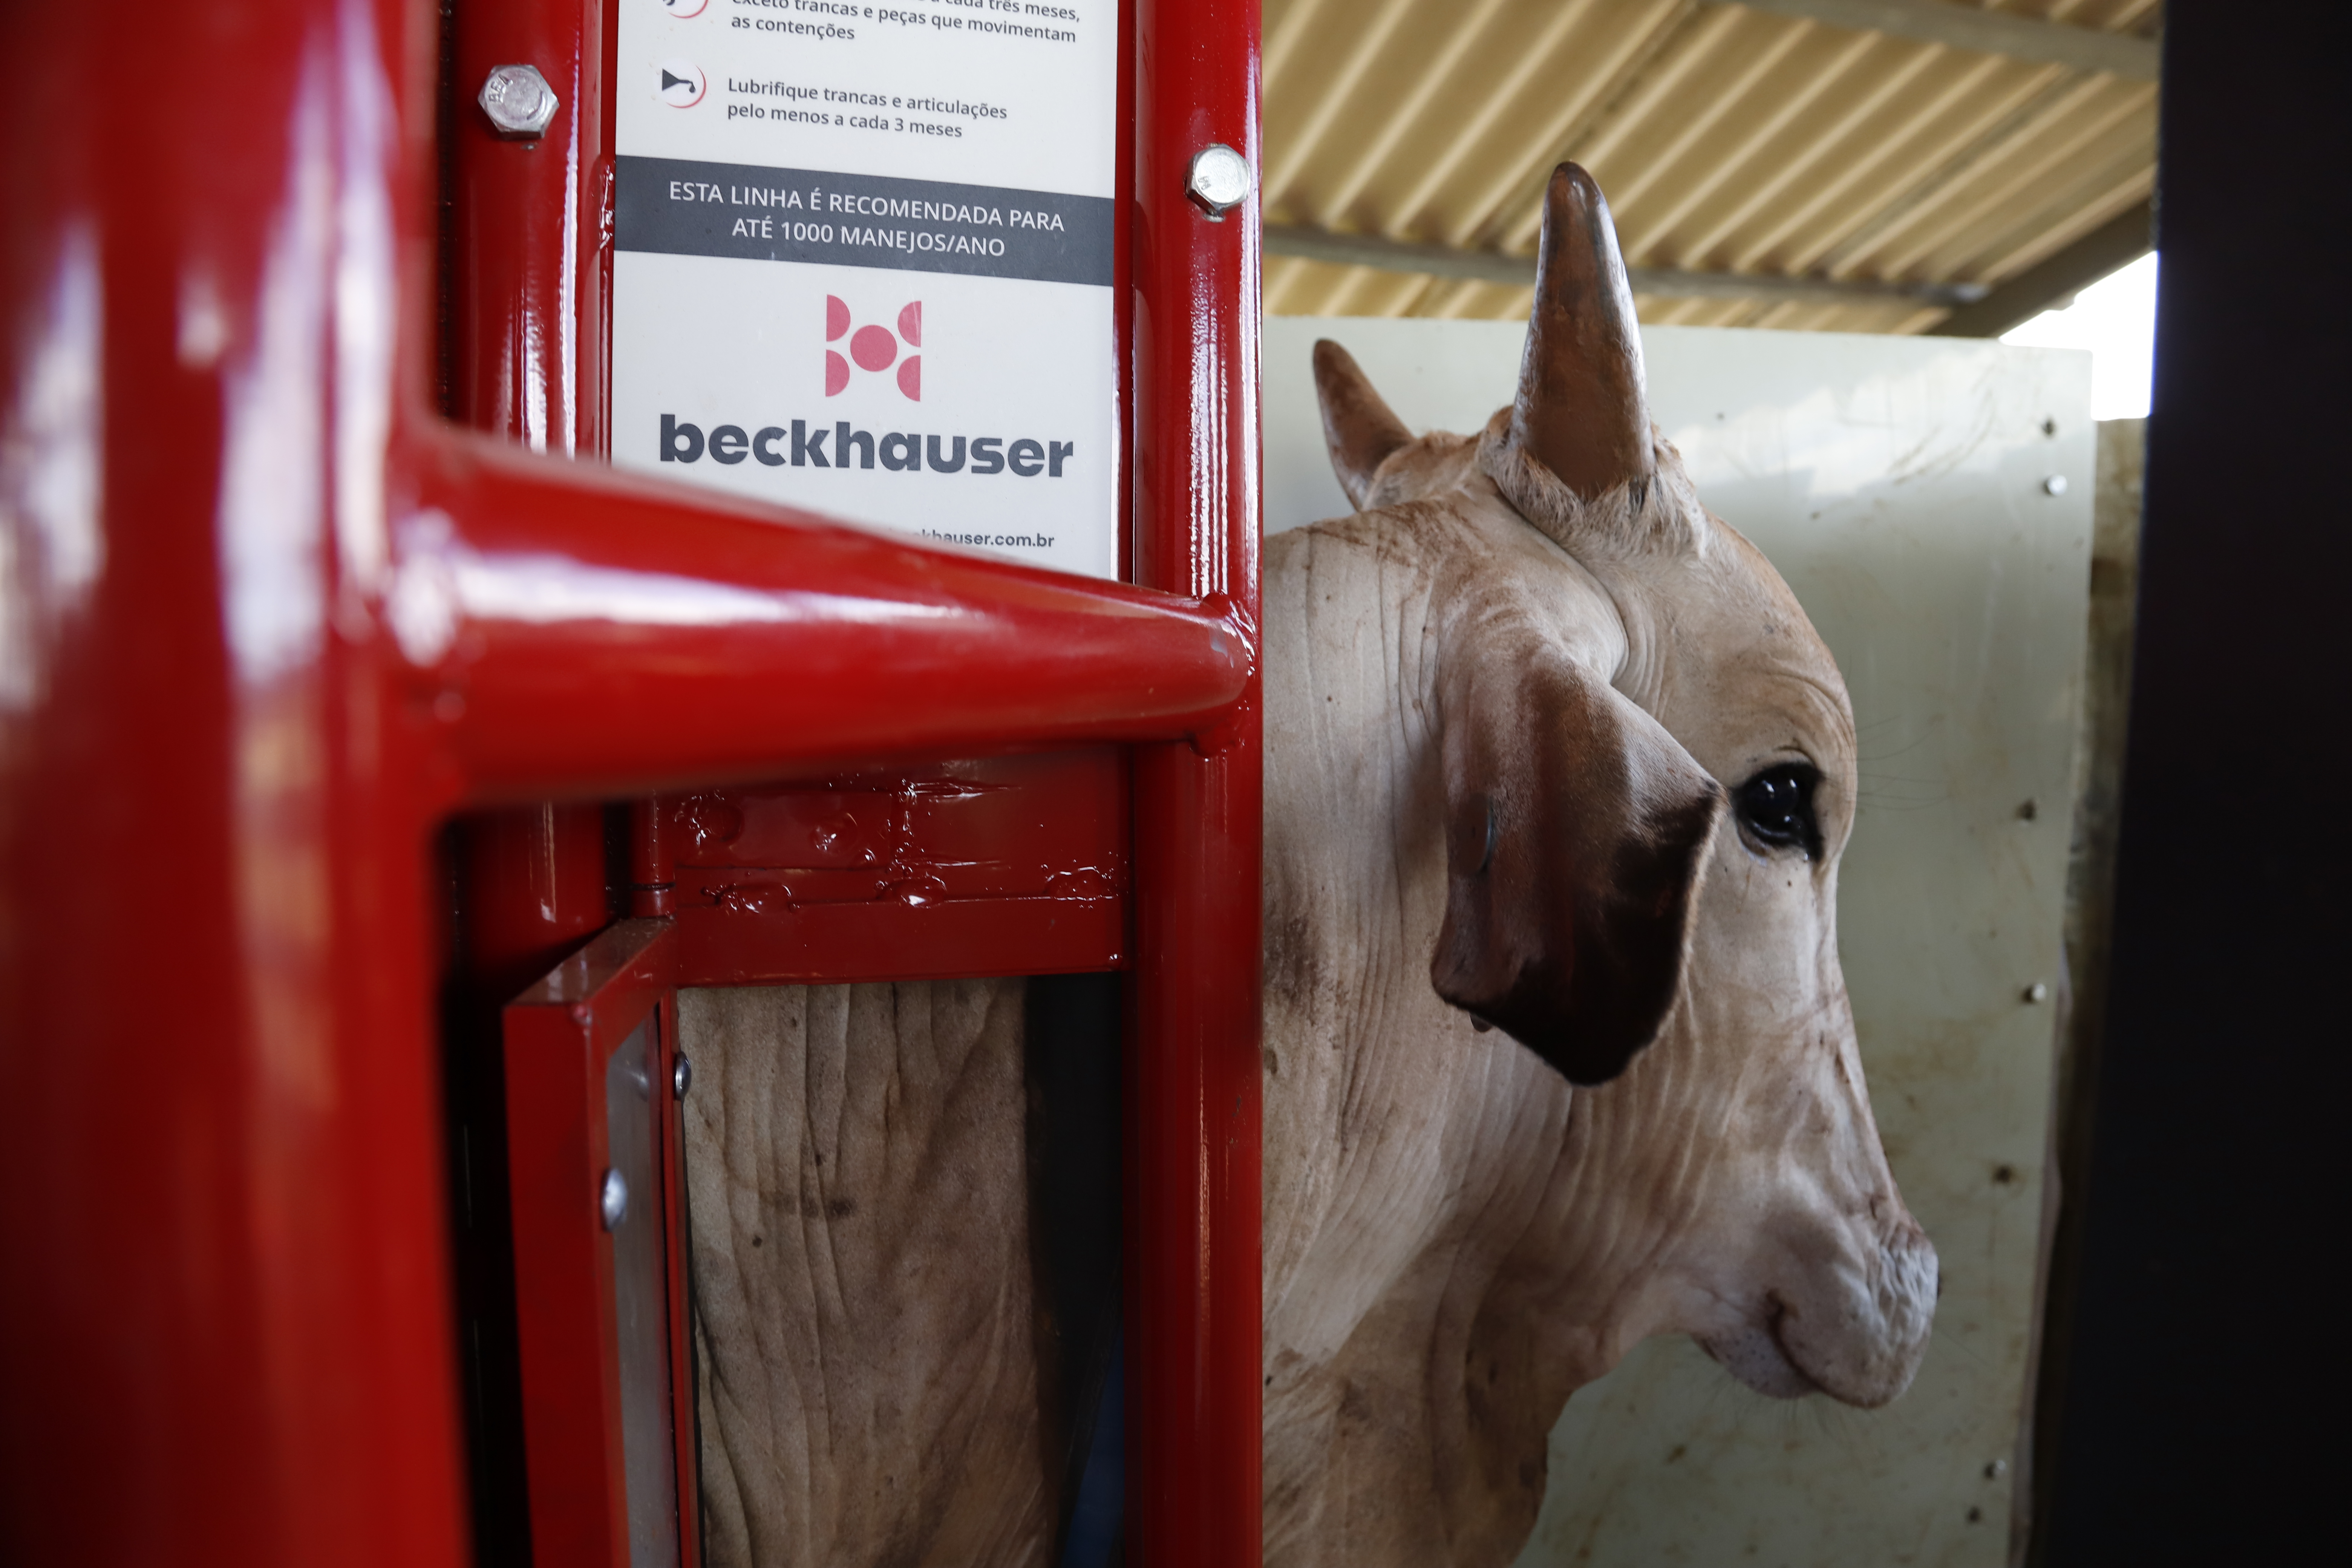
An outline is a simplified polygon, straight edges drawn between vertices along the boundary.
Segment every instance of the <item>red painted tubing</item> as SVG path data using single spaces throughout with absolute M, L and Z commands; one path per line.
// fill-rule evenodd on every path
M 1261 1561 L 1260 707 L 1255 669 L 1242 700 L 1206 746 L 1139 746 L 1135 752 L 1135 956 L 1129 1052 L 1127 1559 L 1145 1568 L 1248 1568 Z M 1213 220 L 1186 196 L 1190 160 L 1220 142 L 1259 166 L 1259 13 L 1255 0 L 1136 0 L 1138 117 L 1133 263 L 1137 462 L 1135 577 L 1176 593 L 1225 595 L 1255 633 L 1259 605 L 1259 210 L 1255 199 Z
M 601 794 L 778 776 L 798 766 L 908 755 L 963 755 L 1068 742 L 1180 738 L 1211 723 L 1242 694 L 1252 662 L 1239 623 L 1226 605 L 938 551 L 768 507 L 694 493 L 450 433 L 434 443 L 415 508 L 394 531 L 398 562 L 387 616 L 415 678 L 416 706 L 445 735 L 472 802 Z
M 403 0 L 142 1 L 112 6 L 0 5 L 0 61 L 40 63 L 0 109 L 0 1070 L 15 1094 L 0 1179 L 0 1563 L 453 1568 L 466 1560 L 458 1350 L 453 1324 L 425 853 L 432 819 L 388 724 L 368 605 L 348 587 L 372 545 L 384 409 L 425 378 L 394 386 L 389 352 L 421 364 L 429 331 L 433 6 Z
M 443 171 L 440 278 L 446 411 L 456 421 L 538 451 L 600 458 L 604 453 L 605 298 L 609 269 L 600 217 L 610 188 L 610 101 L 605 92 L 604 0 L 493 0 L 445 8 L 441 29 L 454 110 L 437 126 Z M 474 816 L 461 824 L 464 956 L 479 1000 L 503 1000 L 609 920 L 603 814 L 589 803 L 534 804 Z M 539 142 L 504 141 L 467 95 L 496 65 L 529 61 L 542 72 L 560 100 L 556 115 Z

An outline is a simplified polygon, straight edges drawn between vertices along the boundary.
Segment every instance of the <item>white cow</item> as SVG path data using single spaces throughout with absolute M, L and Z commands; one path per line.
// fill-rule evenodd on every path
M 1410 437 L 1340 348 L 1319 343 L 1316 365 L 1333 461 L 1359 514 L 1277 537 L 1266 551 L 1266 1544 L 1269 1563 L 1505 1563 L 1531 1530 L 1545 1484 L 1546 1437 L 1567 1397 L 1651 1333 L 1689 1332 L 1751 1388 L 1877 1405 L 1906 1387 L 1924 1348 L 1936 1293 L 1936 1258 L 1898 1196 L 1874 1131 L 1835 947 L 1836 868 L 1854 811 L 1854 724 L 1837 668 L 1770 564 L 1697 501 L 1674 449 L 1649 425 L 1632 298 L 1602 196 L 1583 170 L 1564 164 L 1552 176 L 1519 394 L 1479 437 Z
M 1266 552 L 1266 1545 L 1270 1564 L 1501 1564 L 1526 1539 L 1545 1484 L 1546 1436 L 1567 1397 L 1648 1333 L 1688 1331 L 1751 1387 L 1877 1405 L 1905 1387 L 1920 1355 L 1935 1294 L 1935 1258 L 1897 1196 L 1874 1131 L 1834 948 L 1835 872 L 1854 803 L 1853 723 L 1837 668 L 1769 563 L 1696 502 L 1674 451 L 1650 431 L 1631 301 L 1603 202 L 1580 169 L 1553 175 L 1520 395 L 1481 437 L 1409 437 L 1337 346 L 1318 345 L 1317 367 L 1335 466 L 1360 513 L 1276 538 Z M 1051 1555 L 1067 1451 L 1052 1392 L 1057 1354 L 1033 1275 L 1019 982 L 689 994 L 680 1007 L 684 1042 L 702 1070 L 688 1108 L 709 1554 L 711 1563 L 1045 1563 Z

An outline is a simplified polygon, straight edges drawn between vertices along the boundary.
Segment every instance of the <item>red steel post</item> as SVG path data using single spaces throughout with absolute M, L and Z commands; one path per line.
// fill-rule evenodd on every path
M 472 814 L 461 825 L 459 885 L 464 909 L 465 968 L 479 996 L 500 1004 L 546 971 L 566 951 L 604 926 L 611 918 L 602 810 L 593 803 L 541 804 Z
M 403 0 L 247 0 L 236 5 L 0 5 L 0 57 L 24 74 L 0 110 L 0 1066 L 21 1099 L 0 1155 L 0 1561 L 24 1564 L 454 1565 L 464 1559 L 459 1420 L 435 1054 L 422 771 L 387 711 L 374 625 L 399 328 L 415 335 L 428 255 L 433 7 Z
M 620 1365 L 616 1359 L 612 1228 L 595 1222 L 600 1173 L 608 1168 L 605 1065 L 609 1057 L 667 995 L 676 933 L 667 921 L 629 920 L 609 927 L 519 996 L 503 1013 L 516 1246 L 516 1304 L 531 1451 L 529 1479 L 533 1556 L 551 1568 L 629 1568 L 628 1502 L 623 1459 Z M 635 1194 L 640 1220 L 667 1225 L 668 1194 Z M 665 1122 L 675 1124 L 666 1074 L 655 1085 Z
M 442 292 L 448 338 L 441 346 L 447 410 L 457 420 L 545 453 L 601 458 L 606 452 L 603 237 L 612 167 L 607 142 L 604 0 L 506 0 L 461 5 L 450 14 L 442 153 L 448 174 Z M 533 805 L 472 817 L 463 824 L 467 963 L 487 996 L 500 1002 L 609 920 L 602 816 L 592 805 Z M 493 69 L 526 65 L 539 71 L 559 100 L 551 121 L 538 137 L 500 136 L 477 98 Z
M 449 335 L 445 370 L 450 416 L 463 424 L 507 435 L 534 451 L 601 457 L 606 453 L 604 257 L 612 175 L 604 61 L 607 0 L 502 0 L 457 6 L 452 14 L 445 155 L 450 165 L 446 274 L 443 281 Z M 552 120 L 537 137 L 502 137 L 477 100 L 491 70 L 518 64 L 537 68 L 559 100 Z
M 1136 441 L 1133 557 L 1138 581 L 1187 595 L 1216 595 L 1245 630 L 1252 655 L 1246 687 L 1234 714 L 1200 742 L 1139 746 L 1135 764 L 1136 957 L 1129 1055 L 1129 1539 L 1133 1558 L 1149 1568 L 1238 1568 L 1260 1561 L 1260 818 L 1258 416 L 1259 209 L 1255 196 L 1217 219 L 1187 198 L 1188 166 L 1201 149 L 1222 142 L 1259 166 L 1259 9 L 1255 0 L 1137 0 L 1138 155 L 1133 245 Z
M 662 796 L 645 796 L 632 803 L 628 809 L 627 830 L 630 916 L 643 918 L 668 917 L 676 912 L 677 873 L 674 853 L 667 836 L 667 824 L 674 808 Z

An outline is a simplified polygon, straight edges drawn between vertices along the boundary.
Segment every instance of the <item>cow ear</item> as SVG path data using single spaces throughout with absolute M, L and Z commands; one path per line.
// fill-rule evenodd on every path
M 1700 873 L 1723 805 L 1722 789 L 1653 718 L 1561 652 L 1532 658 L 1470 658 L 1440 673 L 1448 888 L 1446 912 L 1430 972 L 1438 994 L 1486 1025 L 1506 1030 L 1579 1085 L 1614 1078 L 1656 1034 L 1678 992 Z
M 1646 408 L 1643 360 L 1631 288 L 1607 203 L 1593 178 L 1577 163 L 1558 164 L 1549 182 L 1538 249 L 1538 277 L 1511 429 L 1520 450 L 1545 467 L 1581 500 L 1591 501 L 1620 485 L 1637 485 L 1652 475 L 1652 431 Z
M 1336 477 L 1354 507 L 1363 509 L 1381 463 L 1413 439 L 1409 430 L 1394 415 L 1349 353 L 1334 341 L 1319 340 L 1313 349 L 1313 365 L 1328 447 Z

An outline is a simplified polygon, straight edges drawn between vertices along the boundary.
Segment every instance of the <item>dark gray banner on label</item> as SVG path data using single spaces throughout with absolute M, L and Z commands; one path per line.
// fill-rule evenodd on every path
M 616 159 L 615 246 L 620 250 L 877 268 L 1108 286 L 1113 279 L 1113 202 L 1108 198 L 838 173 L 624 156 Z

